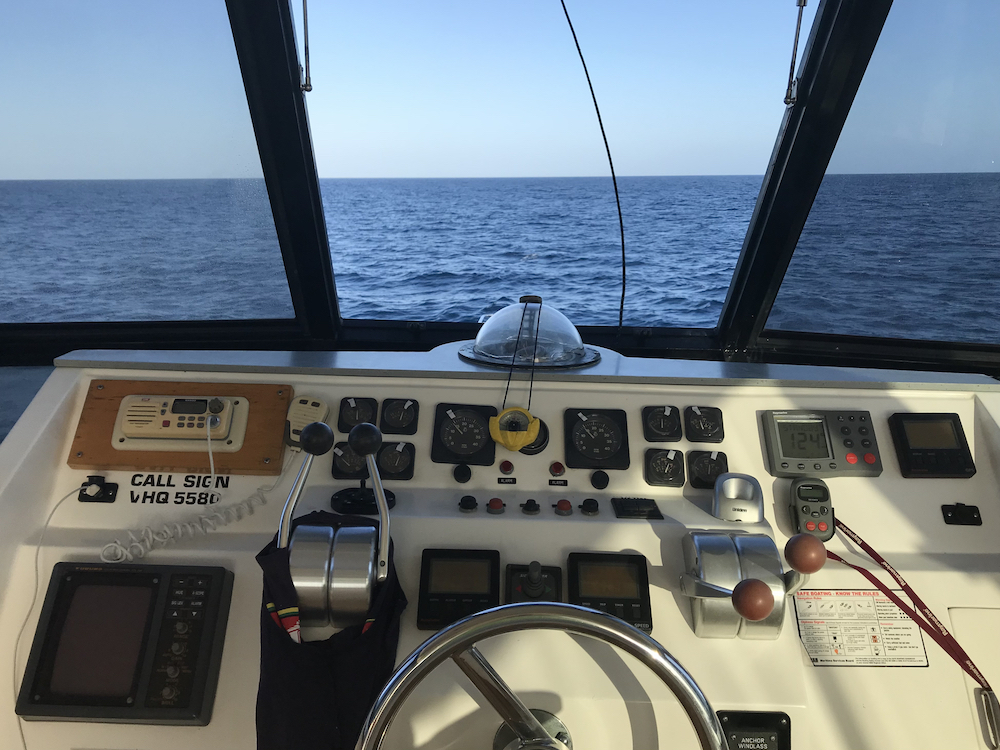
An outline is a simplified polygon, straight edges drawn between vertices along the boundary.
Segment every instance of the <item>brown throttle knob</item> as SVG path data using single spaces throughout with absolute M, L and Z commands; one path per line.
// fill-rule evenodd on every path
M 758 579 L 747 579 L 742 581 L 734 587 L 732 595 L 732 603 L 734 608 L 740 616 L 750 621 L 761 621 L 770 615 L 774 607 L 774 598 L 769 585 Z
M 791 568 L 802 574 L 810 574 L 815 573 L 823 567 L 827 559 L 826 548 L 822 541 L 814 536 L 806 534 L 797 534 L 789 539 L 784 550 L 786 560 Z

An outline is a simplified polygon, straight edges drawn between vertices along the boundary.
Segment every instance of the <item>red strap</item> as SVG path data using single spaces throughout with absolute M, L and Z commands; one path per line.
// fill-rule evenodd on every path
M 828 550 L 826 556 L 859 572 L 906 614 L 944 650 L 956 663 L 986 691 L 991 690 L 990 685 L 971 659 L 937 617 L 895 569 L 886 560 L 840 520 L 836 519 L 835 524 L 845 535 L 860 547 L 877 563 L 890 574 L 915 605 L 916 610 L 908 605 L 896 594 L 869 571 L 848 562 L 838 555 Z

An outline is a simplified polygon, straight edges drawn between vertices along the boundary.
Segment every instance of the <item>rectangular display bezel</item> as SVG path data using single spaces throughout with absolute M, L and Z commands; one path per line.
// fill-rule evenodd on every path
M 567 599 L 569 603 L 597 608 L 620 617 L 631 624 L 648 632 L 652 630 L 651 608 L 647 564 L 646 558 L 639 554 L 609 553 L 600 552 L 590 553 L 574 553 L 569 554 L 567 564 Z M 591 565 L 627 565 L 635 569 L 638 592 L 638 597 L 598 597 L 582 596 L 580 592 L 580 564 Z
M 232 589 L 233 573 L 219 567 L 144 565 L 112 565 L 63 562 L 54 566 L 24 672 L 14 712 L 27 720 L 51 720 L 144 724 L 207 725 L 211 717 L 220 666 Z M 74 593 L 80 586 L 89 584 L 108 586 L 140 586 L 152 589 L 150 610 L 146 618 L 133 686 L 128 696 L 120 699 L 97 696 L 55 696 L 48 688 L 59 640 Z M 166 626 L 171 576 L 203 577 L 209 581 L 201 622 L 202 631 L 196 656 L 189 700 L 186 706 L 147 706 L 157 659 L 157 647 L 162 630 Z
M 429 547 L 422 552 L 418 601 L 417 623 L 418 629 L 437 630 L 472 612 L 499 606 L 500 602 L 500 571 L 499 550 L 434 549 Z M 437 593 L 430 592 L 430 580 L 432 565 L 435 560 L 488 562 L 489 592 L 460 591 Z M 453 616 L 466 608 L 472 610 L 458 616 Z
M 906 478 L 968 478 L 976 474 L 976 466 L 958 413 L 894 413 L 888 420 L 902 476 Z M 925 422 L 950 422 L 957 442 L 957 448 L 912 448 L 905 426 Z

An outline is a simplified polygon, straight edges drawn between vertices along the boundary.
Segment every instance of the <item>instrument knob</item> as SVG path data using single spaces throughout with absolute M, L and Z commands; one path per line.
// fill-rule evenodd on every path
M 602 490 L 608 486 L 610 481 L 609 475 L 604 470 L 596 470 L 591 476 L 590 480 L 592 485 L 595 489 Z
M 590 516 L 598 515 L 599 511 L 599 504 L 597 500 L 593 498 L 586 498 L 579 507 L 583 515 Z
M 820 539 L 812 535 L 803 533 L 791 537 L 786 544 L 784 550 L 785 557 L 790 567 L 801 574 L 811 574 L 819 571 L 824 565 L 827 559 L 826 548 Z
M 376 453 L 382 444 L 382 436 L 381 432 L 375 425 L 368 423 L 359 423 L 352 428 L 348 437 L 348 443 L 353 450 L 360 456 L 366 456 Z
M 471 479 L 472 471 L 470 467 L 466 464 L 457 464 L 453 471 L 453 476 L 456 482 L 461 483 L 466 483 Z
M 326 424 L 322 422 L 314 422 L 305 426 L 302 430 L 299 437 L 300 444 L 303 450 L 308 453 L 316 456 L 323 455 L 333 448 L 335 441 L 334 433 L 331 428 Z
M 208 409 L 210 413 L 214 414 L 218 414 L 222 412 L 224 408 L 224 402 L 216 397 L 211 399 L 208 403 Z
M 774 607 L 774 598 L 769 585 L 758 579 L 747 579 L 742 581 L 734 587 L 732 595 L 733 607 L 741 617 L 750 621 L 761 621 L 770 615 Z
M 521 504 L 521 508 L 523 513 L 530 515 L 537 515 L 540 511 L 540 507 L 536 500 L 532 499 L 528 499 L 525 503 Z
M 459 504 L 460 510 L 464 512 L 472 512 L 476 510 L 478 506 L 478 501 L 474 496 L 466 495 L 461 498 Z

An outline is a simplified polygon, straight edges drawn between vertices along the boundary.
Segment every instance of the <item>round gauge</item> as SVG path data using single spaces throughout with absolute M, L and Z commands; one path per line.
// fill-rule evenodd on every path
M 680 432 L 680 413 L 675 407 L 660 407 L 649 408 L 644 415 L 645 423 L 649 433 L 655 436 L 664 438 L 679 436 Z
M 337 471 L 346 475 L 357 475 L 366 474 L 366 461 L 365 457 L 358 454 L 346 443 L 340 443 L 333 449 L 333 461 L 334 467 Z
M 387 474 L 402 474 L 410 467 L 412 460 L 409 453 L 405 450 L 397 450 L 394 445 L 391 445 L 381 452 L 378 457 L 378 464 L 380 469 Z
M 361 399 L 347 398 L 342 401 L 340 412 L 340 422 L 350 428 L 362 423 L 374 423 L 374 410 L 370 400 L 366 399 Z
M 482 450 L 488 443 L 490 436 L 487 420 L 477 412 L 467 409 L 457 409 L 441 422 L 439 433 L 439 438 L 443 446 L 452 453 L 461 456 L 470 456 Z
M 710 489 L 714 487 L 716 479 L 722 474 L 728 472 L 728 462 L 724 453 L 718 452 L 714 458 L 712 452 L 696 452 L 692 451 L 689 455 L 690 459 L 690 481 L 693 488 Z
M 521 453 L 527 455 L 535 455 L 541 452 L 548 445 L 549 439 L 549 431 L 545 422 L 540 420 L 538 435 L 535 440 L 528 445 L 520 449 Z
M 670 451 L 657 451 L 651 456 L 648 464 L 650 472 L 655 479 L 665 483 L 672 483 L 683 479 L 683 466 L 680 460 L 676 458 L 672 459 L 669 457 Z
M 701 442 L 720 443 L 724 439 L 723 416 L 721 409 L 715 407 L 701 406 L 693 406 L 685 408 L 685 418 L 687 438 L 692 442 Z
M 417 416 L 417 402 L 407 399 L 393 399 L 385 401 L 382 414 L 383 428 L 401 432 L 407 432 Z
M 602 414 L 591 414 L 584 420 L 580 420 L 574 423 L 571 434 L 572 443 L 577 452 L 588 459 L 597 460 L 610 458 L 618 452 L 622 445 L 622 432 L 616 423 L 610 418 Z

